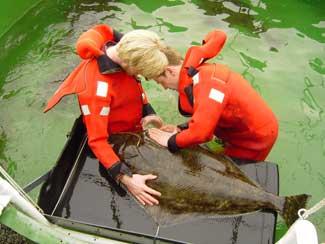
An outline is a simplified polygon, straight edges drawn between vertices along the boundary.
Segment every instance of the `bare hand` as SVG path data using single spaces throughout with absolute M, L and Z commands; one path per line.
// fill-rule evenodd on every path
M 168 141 L 170 137 L 174 135 L 177 131 L 171 132 L 162 131 L 162 130 L 155 128 L 150 128 L 148 131 L 149 137 L 153 139 L 155 141 L 162 146 L 167 147 L 168 145 Z
M 165 124 L 167 125 L 163 125 L 162 127 L 158 128 L 163 131 L 168 132 L 176 133 L 180 131 L 180 129 L 175 125 L 169 124 Z
M 163 121 L 162 120 L 159 116 L 152 114 L 151 115 L 145 116 L 141 121 L 142 127 L 144 128 L 148 127 L 148 125 L 152 124 L 154 127 L 159 128 L 163 125 Z
M 120 180 L 127 188 L 132 195 L 143 205 L 147 204 L 151 206 L 155 204 L 159 204 L 158 200 L 152 196 L 152 195 L 160 197 L 161 193 L 147 186 L 145 183 L 148 180 L 153 180 L 157 178 L 157 176 L 149 174 L 147 175 L 143 175 L 135 174 L 131 177 L 127 176 L 128 175 L 123 175 Z

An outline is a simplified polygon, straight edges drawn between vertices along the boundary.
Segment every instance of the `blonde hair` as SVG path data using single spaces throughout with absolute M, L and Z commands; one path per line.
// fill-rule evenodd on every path
M 139 74 L 149 79 L 156 78 L 164 73 L 165 68 L 169 65 L 177 65 L 181 63 L 181 57 L 178 52 L 169 47 L 164 43 L 161 40 L 157 34 L 151 31 L 145 30 L 134 30 L 127 33 L 123 36 L 118 44 L 117 48 L 117 52 L 120 59 L 127 65 L 126 70 L 132 70 L 132 74 Z

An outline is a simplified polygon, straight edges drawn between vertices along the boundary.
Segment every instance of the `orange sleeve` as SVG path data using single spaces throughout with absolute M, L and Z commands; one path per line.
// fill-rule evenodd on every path
M 108 174 L 114 179 L 117 180 L 117 176 L 121 174 L 125 174 L 132 177 L 132 173 L 128 166 L 122 161 L 118 157 L 111 146 L 108 142 L 109 135 L 108 131 L 108 127 L 110 107 L 110 97 L 103 99 L 96 97 L 92 97 L 91 99 L 87 98 L 79 98 L 81 109 L 83 114 L 84 122 L 86 126 L 88 138 L 88 145 L 92 150 L 96 157 L 107 170 Z
M 219 82 L 209 80 L 207 81 L 201 81 L 193 86 L 194 98 L 194 112 L 188 124 L 188 128 L 182 131 L 175 135 L 170 139 L 168 143 L 168 147 L 172 153 L 181 148 L 183 148 L 202 143 L 211 140 L 213 136 L 218 123 L 219 119 L 227 101 L 229 92 L 226 84 Z
M 86 126 L 88 138 L 88 144 L 97 158 L 103 165 L 107 169 L 120 160 L 111 147 L 108 142 L 108 136 L 109 138 L 108 129 L 108 125 L 110 105 L 111 100 L 109 96 L 104 99 L 93 96 L 94 97 L 87 97 L 79 96 L 79 101 L 81 109 L 83 116 L 84 122 Z

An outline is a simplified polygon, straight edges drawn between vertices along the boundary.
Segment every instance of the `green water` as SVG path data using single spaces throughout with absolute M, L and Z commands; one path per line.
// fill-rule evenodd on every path
M 280 127 L 279 138 L 268 160 L 278 163 L 280 172 L 280 195 L 307 193 L 313 195 L 309 207 L 325 197 L 325 128 L 324 124 L 325 90 L 325 1 L 295 0 L 278 1 L 270 0 L 232 1 L 184 0 L 138 1 L 134 0 L 108 1 L 73 0 L 67 1 L 52 1 L 42 1 L 16 22 L 9 29 L 1 26 L 0 33 L 4 33 L 0 38 L 1 53 L 0 84 L 0 160 L 19 184 L 24 185 L 53 166 L 74 120 L 79 113 L 75 97 L 66 98 L 54 110 L 45 115 L 41 112 L 47 100 L 57 88 L 60 82 L 75 66 L 79 61 L 74 52 L 74 44 L 79 35 L 85 30 L 98 23 L 106 23 L 123 32 L 138 28 L 143 28 L 155 31 L 169 43 L 183 53 L 190 44 L 199 43 L 205 34 L 214 28 L 224 29 L 228 36 L 228 42 L 216 61 L 229 65 L 232 69 L 244 75 L 271 106 L 279 119 Z M 165 91 L 152 82 L 146 82 L 145 87 L 152 104 L 166 122 L 173 123 L 185 121 L 177 113 L 177 97 L 173 91 Z M 325 209 L 309 218 L 317 227 L 320 241 L 325 241 Z M 280 219 L 277 228 L 277 239 L 286 229 Z

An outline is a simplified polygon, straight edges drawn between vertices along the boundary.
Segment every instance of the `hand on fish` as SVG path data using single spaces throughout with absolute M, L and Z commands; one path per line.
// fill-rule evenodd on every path
M 168 147 L 168 141 L 170 137 L 177 133 L 177 131 L 176 129 L 173 131 L 172 132 L 164 131 L 160 129 L 154 128 L 149 128 L 148 131 L 149 137 L 155 141 L 162 146 L 167 147 Z
M 166 124 L 164 125 L 159 128 L 159 129 L 166 132 L 171 132 L 175 133 L 180 132 L 180 129 L 175 125 L 170 124 Z
M 148 115 L 144 117 L 141 121 L 141 122 L 143 128 L 147 128 L 150 124 L 155 127 L 158 128 L 162 127 L 163 123 L 162 119 L 158 116 L 154 114 L 150 114 L 152 115 Z
M 176 155 L 168 152 L 168 150 L 145 137 L 146 131 L 138 133 L 123 133 L 110 136 L 110 142 L 115 150 L 119 157 L 123 157 L 132 168 L 133 177 L 121 174 L 120 181 L 128 188 L 128 192 L 133 195 L 141 204 L 149 206 L 144 208 L 154 219 L 157 224 L 161 225 L 174 224 L 187 219 L 210 216 L 239 215 L 266 209 L 279 212 L 289 227 L 297 218 L 298 209 L 305 208 L 309 196 L 305 194 L 294 196 L 280 196 L 267 192 L 242 172 L 233 161 L 221 154 L 214 154 L 199 146 L 193 147 Z M 168 132 L 153 128 L 149 130 L 150 136 L 166 146 L 169 138 L 177 132 Z M 156 172 L 157 176 L 151 174 L 139 175 L 143 172 Z M 146 185 L 150 179 L 155 181 L 150 185 L 153 189 Z M 158 203 L 159 207 L 150 207 Z
M 160 197 L 161 193 L 149 187 L 145 184 L 147 180 L 153 180 L 157 178 L 157 176 L 153 175 L 150 174 L 146 175 L 133 174 L 132 177 L 126 176 L 128 175 L 123 175 L 120 180 L 128 189 L 131 194 L 143 205 L 147 204 L 151 206 L 160 203 L 157 199 L 152 196 L 155 196 Z

